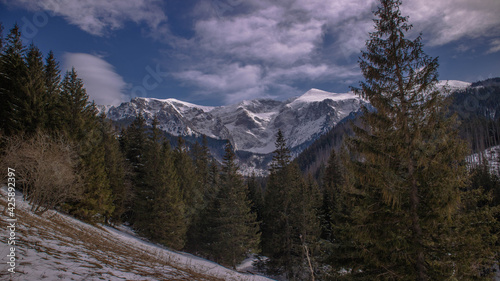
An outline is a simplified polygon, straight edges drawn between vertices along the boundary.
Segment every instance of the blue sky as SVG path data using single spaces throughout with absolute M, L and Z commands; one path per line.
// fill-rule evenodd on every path
M 172 0 L 168 1 L 150 0 L 79 0 L 0 0 L 0 20 L 4 26 L 4 36 L 17 21 L 22 30 L 26 44 L 34 42 L 45 54 L 52 49 L 64 70 L 74 66 L 85 83 L 89 95 L 99 104 L 117 104 L 137 96 L 161 98 L 175 98 L 203 105 L 223 105 L 256 98 L 285 99 L 303 94 L 312 87 L 333 92 L 346 92 L 362 78 L 356 61 L 373 26 L 371 10 L 376 9 L 377 0 L 252 0 Z M 403 0 L 402 11 L 414 26 L 409 36 L 413 38 L 422 31 L 426 54 L 440 57 L 440 78 L 472 82 L 500 75 L 500 0 Z

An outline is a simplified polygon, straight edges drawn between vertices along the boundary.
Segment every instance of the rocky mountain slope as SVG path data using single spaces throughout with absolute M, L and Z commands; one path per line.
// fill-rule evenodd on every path
M 166 132 L 175 136 L 198 136 L 203 134 L 209 137 L 217 139 L 227 139 L 231 141 L 235 149 L 255 153 L 267 154 L 274 150 L 274 142 L 277 131 L 281 128 L 292 149 L 314 140 L 352 112 L 358 110 L 364 101 L 352 93 L 335 94 L 315 89 L 311 89 L 302 96 L 284 101 L 264 99 L 245 101 L 232 105 L 216 107 L 201 106 L 173 99 L 135 98 L 116 107 L 107 108 L 106 113 L 109 119 L 116 121 L 120 121 L 134 118 L 137 114 L 143 113 L 149 125 L 156 114 L 160 122 L 159 127 Z
M 240 163 L 244 173 L 255 171 L 259 174 L 267 170 L 266 164 L 270 161 L 269 155 L 275 148 L 274 144 L 276 133 L 281 129 L 295 157 L 322 135 L 326 133 L 345 118 L 359 110 L 361 106 L 367 102 L 352 92 L 344 93 L 333 93 L 315 89 L 311 89 L 301 96 L 282 101 L 267 99 L 260 99 L 244 101 L 237 104 L 215 107 L 202 106 L 174 99 L 135 98 L 118 106 L 102 107 L 101 111 L 105 112 L 109 119 L 124 124 L 131 122 L 137 114 L 142 113 L 149 125 L 157 115 L 160 129 L 173 136 L 181 136 L 195 138 L 204 135 L 215 140 L 229 140 L 240 157 Z M 442 81 L 441 86 L 446 84 L 452 90 L 468 87 L 470 83 L 458 81 Z M 220 159 L 220 155 L 215 154 L 216 158 Z

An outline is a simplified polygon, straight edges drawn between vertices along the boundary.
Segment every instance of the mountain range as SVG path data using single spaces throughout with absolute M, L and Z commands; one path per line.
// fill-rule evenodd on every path
M 278 130 L 282 131 L 294 156 L 296 156 L 322 135 L 326 133 L 339 123 L 360 111 L 361 106 L 369 103 L 352 92 L 342 93 L 334 93 L 316 89 L 311 89 L 302 95 L 283 101 L 268 99 L 247 100 L 236 104 L 214 107 L 198 105 L 174 99 L 162 99 L 137 97 L 118 106 L 100 106 L 100 111 L 106 113 L 107 118 L 127 126 L 139 113 L 144 116 L 149 126 L 154 117 L 158 118 L 160 129 L 170 136 L 181 136 L 196 140 L 203 135 L 213 140 L 229 140 L 237 153 L 243 173 L 254 171 L 258 174 L 264 174 L 267 169 L 267 164 L 271 159 L 270 155 L 275 149 L 274 143 Z M 451 80 L 439 82 L 441 86 L 446 85 L 452 90 L 463 89 L 469 87 L 471 83 Z M 222 143 L 218 141 L 210 149 L 216 158 L 221 159 Z

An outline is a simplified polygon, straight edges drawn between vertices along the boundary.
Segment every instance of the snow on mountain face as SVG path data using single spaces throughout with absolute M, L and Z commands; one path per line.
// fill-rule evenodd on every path
M 472 83 L 462 81 L 454 80 L 442 80 L 437 83 L 437 87 L 439 88 L 443 88 L 445 87 L 452 92 L 459 90 L 462 90 L 472 85 L 470 84 Z
M 275 149 L 274 144 L 276 133 L 280 128 L 283 132 L 290 147 L 293 148 L 314 140 L 327 131 L 352 112 L 358 110 L 365 101 L 351 93 L 332 93 L 316 89 L 312 89 L 303 95 L 283 102 L 269 99 L 262 99 L 245 101 L 232 105 L 216 107 L 201 106 L 173 99 L 135 98 L 116 107 L 103 108 L 109 119 L 116 121 L 133 119 L 138 113 L 142 113 L 149 125 L 156 114 L 159 121 L 159 128 L 171 134 L 184 136 L 191 135 L 197 136 L 203 134 L 216 139 L 229 139 L 236 149 L 256 153 L 267 154 Z
M 466 161 L 469 165 L 469 167 L 474 167 L 480 164 L 485 161 L 487 163 L 491 173 L 500 176 L 499 171 L 500 173 L 500 146 L 493 146 L 479 153 L 477 153 L 467 156 Z

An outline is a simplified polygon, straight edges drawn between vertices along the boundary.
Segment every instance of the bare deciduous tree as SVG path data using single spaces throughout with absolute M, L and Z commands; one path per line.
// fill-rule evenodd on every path
M 7 139 L 7 146 L 1 162 L 5 166 L 15 168 L 17 188 L 23 192 L 23 196 L 31 205 L 32 212 L 40 214 L 70 199 L 78 198 L 81 194 L 83 185 L 80 178 L 77 168 L 78 158 L 71 144 L 62 138 L 54 138 L 42 132 L 38 132 L 35 136 L 28 138 L 18 136 Z

